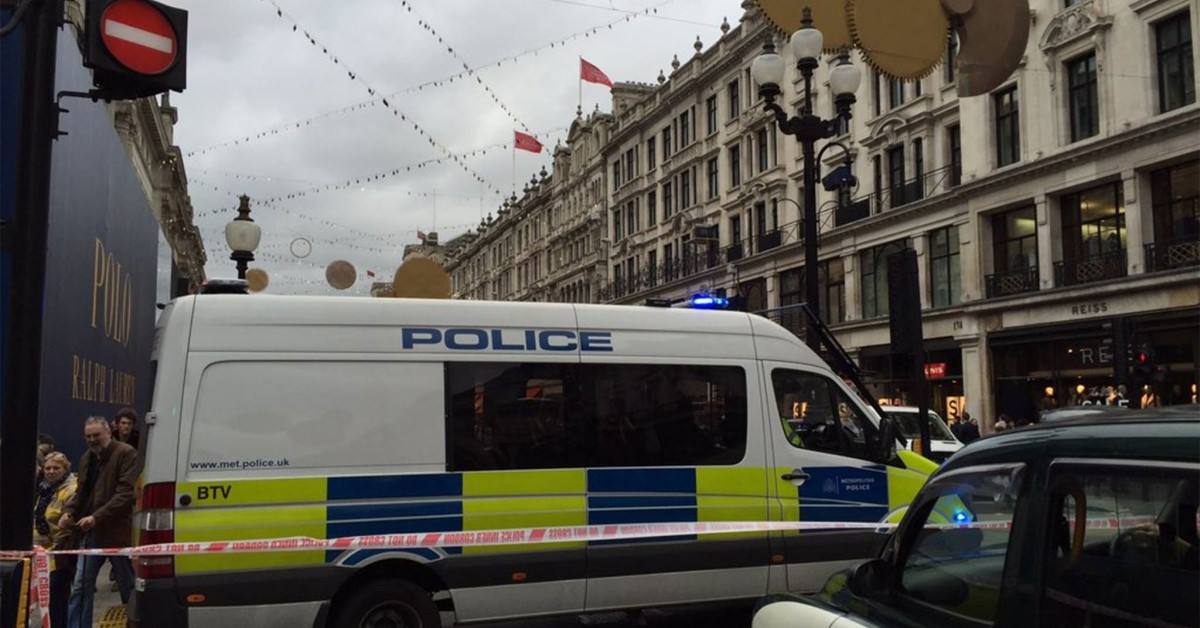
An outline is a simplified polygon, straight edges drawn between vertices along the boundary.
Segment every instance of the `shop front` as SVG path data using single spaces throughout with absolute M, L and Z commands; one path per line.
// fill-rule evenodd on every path
M 996 417 L 1004 414 L 1018 424 L 1036 422 L 1046 410 L 1072 405 L 1117 405 L 1135 408 L 1144 405 L 1173 405 L 1194 403 L 1200 352 L 1200 312 L 1167 312 L 1150 315 L 1120 317 L 1069 324 L 1051 325 L 994 332 L 988 338 L 991 354 Z
M 953 338 L 933 338 L 925 341 L 925 354 L 924 375 L 929 394 L 930 408 L 947 420 L 959 418 L 965 409 L 962 350 Z M 889 345 L 863 347 L 859 354 L 859 361 L 867 388 L 883 405 L 898 405 L 917 406 L 917 400 L 912 389 L 911 370 L 912 362 L 908 354 L 893 354 Z

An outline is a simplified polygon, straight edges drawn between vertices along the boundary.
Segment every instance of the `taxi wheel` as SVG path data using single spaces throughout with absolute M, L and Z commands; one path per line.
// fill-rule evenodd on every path
M 342 602 L 332 625 L 338 628 L 440 628 L 441 623 L 439 611 L 428 593 L 420 587 L 408 581 L 396 579 L 373 580 L 354 591 Z

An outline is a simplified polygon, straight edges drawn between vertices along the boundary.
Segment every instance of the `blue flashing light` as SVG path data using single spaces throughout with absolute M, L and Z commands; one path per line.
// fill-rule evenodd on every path
M 722 309 L 728 307 L 729 303 L 727 298 L 713 296 L 705 294 L 699 294 L 692 297 L 691 302 L 691 307 L 697 309 Z
M 969 515 L 962 511 L 956 511 L 954 516 L 955 522 L 961 524 L 969 522 Z

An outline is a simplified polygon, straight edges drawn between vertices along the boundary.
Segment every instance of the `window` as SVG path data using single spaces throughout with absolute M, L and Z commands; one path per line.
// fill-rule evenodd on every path
M 650 191 L 647 195 L 648 217 L 648 227 L 652 227 L 657 224 L 658 220 L 657 217 L 658 213 L 657 208 L 657 195 L 655 191 Z
M 888 78 L 889 108 L 895 108 L 901 106 L 905 101 L 904 85 L 902 81 L 898 79 Z
M 730 186 L 733 187 L 739 186 L 741 182 L 740 146 L 735 145 L 728 149 L 730 169 Z
M 619 240 L 623 237 L 622 220 L 622 212 L 619 208 L 613 211 L 613 241 L 615 242 Z
M 713 95 L 706 99 L 705 108 L 706 106 L 706 131 L 709 136 L 717 132 L 718 113 L 717 96 Z
M 1154 218 L 1154 239 L 1156 243 L 1178 242 L 1191 243 L 1200 238 L 1200 162 L 1194 160 L 1151 172 L 1151 196 Z
M 1078 141 L 1096 135 L 1099 131 L 1099 110 L 1096 71 L 1096 60 L 1094 52 L 1067 63 L 1069 108 L 1070 114 L 1071 142 Z
M 448 468 L 452 471 L 583 467 L 586 463 L 586 423 L 577 412 L 567 412 L 567 403 L 576 403 L 566 397 L 570 365 L 556 364 L 466 363 L 448 362 L 445 366 L 446 395 L 449 399 Z
M 882 99 L 880 91 L 880 87 L 881 75 L 877 72 L 872 72 L 872 99 L 874 106 L 874 115 L 879 116 L 882 111 Z
M 995 619 L 998 609 L 1006 556 L 1023 472 L 1023 465 L 1004 469 L 948 474 L 924 491 L 928 498 L 917 507 L 915 521 L 925 522 L 921 528 L 913 527 L 899 543 L 902 554 L 899 594 L 921 602 L 924 606 L 989 623 Z M 986 524 L 978 527 L 945 527 L 949 522 Z M 956 623 L 947 617 L 930 625 Z
M 869 249 L 861 254 L 863 318 L 874 318 L 888 315 L 888 256 L 906 249 L 906 241 L 897 241 Z
M 1165 112 L 1196 102 L 1196 94 L 1190 12 L 1184 11 L 1155 24 L 1158 79 L 1159 102 L 1160 112 Z
M 673 153 L 672 130 L 669 125 L 662 130 L 662 151 L 664 155 L 664 159 Z
M 827 323 L 845 322 L 845 278 L 843 262 L 840 258 L 820 262 L 818 266 L 818 279 L 821 298 L 819 305 L 821 320 Z
M 932 307 L 943 307 L 960 303 L 961 299 L 960 256 L 958 227 L 950 226 L 930 232 L 930 280 L 931 301 Z
M 737 118 L 741 110 L 740 103 L 740 97 L 739 82 L 736 79 L 728 84 L 727 90 L 728 94 L 728 98 L 729 112 L 728 119 L 732 120 Z
M 632 200 L 627 203 L 626 212 L 626 224 L 627 232 L 630 236 L 640 230 L 637 211 L 636 200 Z
M 717 198 L 719 191 L 719 173 L 718 158 L 714 157 L 708 160 L 707 165 L 708 196 L 709 200 Z
M 948 128 L 949 153 L 950 171 L 950 185 L 955 186 L 960 185 L 962 181 L 962 152 L 961 129 L 960 125 L 955 125 Z
M 1065 260 L 1093 260 L 1122 255 L 1126 247 L 1125 215 L 1123 204 L 1123 188 L 1119 181 L 1062 197 L 1063 225 L 1063 254 Z
M 959 45 L 957 31 L 952 31 L 947 43 L 947 47 L 943 64 L 943 77 L 945 84 L 955 83 L 956 77 L 955 75 L 956 71 L 958 48 Z
M 680 147 L 686 146 L 691 143 L 690 122 L 690 112 L 685 112 L 679 116 L 679 139 Z
M 691 206 L 692 202 L 691 185 L 691 173 L 686 169 L 680 173 L 679 177 L 680 187 L 679 185 L 680 208 L 685 209 Z
M 1031 205 L 995 215 L 992 219 L 993 233 L 993 250 L 995 270 L 999 274 L 1018 272 L 1037 268 L 1037 244 L 1036 211 L 1035 206 Z
M 1046 538 L 1045 593 L 1042 607 L 1046 625 L 1106 625 L 1117 625 L 1117 618 L 1139 618 L 1125 625 L 1195 626 L 1200 615 L 1200 598 L 1194 594 L 1200 584 L 1197 562 L 1197 505 L 1200 501 L 1200 475 L 1195 466 L 1154 467 L 1149 463 L 1116 467 L 1056 463 L 1051 466 L 1050 518 Z M 1087 525 L 1096 518 L 1109 525 Z
M 831 93 L 830 101 L 831 109 L 830 121 L 832 121 L 835 137 L 844 135 L 850 133 L 850 120 L 844 116 L 839 115 L 837 109 L 836 97 Z
M 646 141 L 647 165 L 648 169 L 654 169 L 656 166 L 656 147 L 657 137 L 652 137 Z
M 756 134 L 757 158 L 758 163 L 757 168 L 759 173 L 764 172 L 769 168 L 769 140 L 766 128 L 760 128 Z
M 906 203 L 904 192 L 905 176 L 905 158 L 903 145 L 898 145 L 887 150 L 889 185 L 891 198 L 890 207 L 898 207 Z
M 663 184 L 663 215 L 664 219 L 673 215 L 675 209 L 674 207 L 672 191 L 672 185 L 669 181 Z
M 625 162 L 625 172 L 626 170 L 625 179 L 627 181 L 632 181 L 636 174 L 635 161 L 635 148 L 631 148 L 627 150 L 624 158 Z
M 997 166 L 1002 167 L 1018 162 L 1020 158 L 1019 140 L 1019 116 L 1017 94 L 1017 88 L 1013 86 L 994 95 L 996 145 L 997 153 Z
M 617 160 L 612 163 L 613 190 L 616 191 L 621 185 L 621 177 L 622 173 L 620 160 Z
M 772 381 L 781 429 L 793 447 L 846 455 L 862 459 L 870 459 L 868 436 L 874 434 L 876 428 L 863 414 L 857 404 L 833 381 L 823 376 L 789 369 L 773 369 Z

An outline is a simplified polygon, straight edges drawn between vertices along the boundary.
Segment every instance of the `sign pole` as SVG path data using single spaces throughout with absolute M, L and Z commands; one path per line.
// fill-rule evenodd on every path
M 44 299 L 52 148 L 56 131 L 55 79 L 59 20 L 64 15 L 62 0 L 41 0 L 18 28 L 24 37 L 21 76 L 14 213 L 9 237 L 12 274 L 9 290 L 9 315 L 6 320 L 2 412 L 0 420 L 0 476 L 6 478 L 0 509 L 0 550 L 29 550 L 32 545 L 32 522 L 41 371 L 42 309 Z

